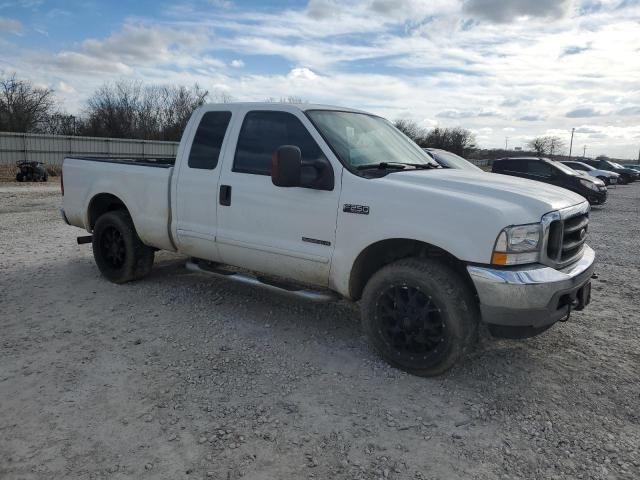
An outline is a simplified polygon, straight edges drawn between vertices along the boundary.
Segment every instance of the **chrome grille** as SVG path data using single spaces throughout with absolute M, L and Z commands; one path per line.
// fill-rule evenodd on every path
M 568 264 L 580 257 L 586 240 L 589 220 L 589 216 L 588 212 L 584 212 L 565 218 L 555 220 L 550 223 L 546 250 L 547 258 L 558 265 L 563 265 Z
M 547 213 L 542 217 L 543 235 L 543 242 L 540 262 L 554 268 L 563 268 L 580 259 L 584 250 L 589 221 L 589 215 L 590 207 L 587 201 L 580 204 Z

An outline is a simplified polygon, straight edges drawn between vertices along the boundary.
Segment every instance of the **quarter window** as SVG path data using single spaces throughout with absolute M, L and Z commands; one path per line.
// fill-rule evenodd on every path
M 281 145 L 294 145 L 300 148 L 303 161 L 316 160 L 323 157 L 323 153 L 308 131 L 298 118 L 288 112 L 258 111 L 253 111 L 246 114 L 239 136 L 234 161 L 233 171 L 253 174 L 266 175 L 271 175 L 271 163 L 273 154 Z
M 188 160 L 188 167 L 196 169 L 205 169 L 212 170 L 216 168 L 223 141 L 231 116 L 231 112 L 225 111 L 211 111 L 204 114 L 195 134 Z

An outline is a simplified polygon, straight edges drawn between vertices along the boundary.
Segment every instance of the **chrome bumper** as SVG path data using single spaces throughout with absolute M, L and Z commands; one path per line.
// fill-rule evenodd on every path
M 485 323 L 508 326 L 539 327 L 552 324 L 565 317 L 569 312 L 570 305 L 576 298 L 577 293 L 589 280 L 593 273 L 595 252 L 585 244 L 582 259 L 560 271 L 540 264 L 503 269 L 475 266 L 468 266 L 467 269 L 475 286 L 479 299 L 482 318 Z

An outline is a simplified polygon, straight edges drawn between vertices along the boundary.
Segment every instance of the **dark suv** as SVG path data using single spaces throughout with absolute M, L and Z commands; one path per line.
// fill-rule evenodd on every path
M 500 159 L 493 161 L 492 172 L 535 180 L 565 188 L 583 196 L 592 204 L 602 204 L 606 202 L 607 196 L 607 188 L 602 181 L 582 176 L 572 169 L 560 163 L 544 158 L 526 157 Z
M 631 168 L 627 168 L 610 160 L 600 159 L 593 160 L 587 159 L 581 160 L 581 161 L 598 169 L 611 171 L 620 174 L 620 183 L 623 184 L 630 183 L 639 179 L 640 179 L 640 172 L 637 171 Z

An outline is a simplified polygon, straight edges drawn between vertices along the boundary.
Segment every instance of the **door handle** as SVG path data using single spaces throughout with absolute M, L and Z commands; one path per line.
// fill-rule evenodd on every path
M 220 205 L 226 206 L 230 206 L 231 204 L 231 191 L 232 187 L 228 185 L 222 185 L 220 186 L 219 197 L 219 201 Z

